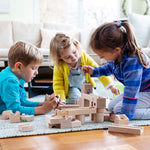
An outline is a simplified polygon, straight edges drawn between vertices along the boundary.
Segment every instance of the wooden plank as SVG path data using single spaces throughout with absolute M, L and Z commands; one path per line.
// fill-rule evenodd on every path
M 144 131 L 144 127 L 138 127 L 132 126 L 121 124 L 113 124 L 109 126 L 108 127 L 108 131 L 113 132 L 125 133 L 132 134 L 142 134 Z

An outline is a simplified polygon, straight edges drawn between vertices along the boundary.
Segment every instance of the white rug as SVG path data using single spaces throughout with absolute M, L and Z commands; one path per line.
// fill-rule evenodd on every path
M 17 123 L 10 123 L 9 120 L 0 120 L 0 138 L 16 137 L 23 136 L 38 135 L 51 134 L 65 132 L 83 131 L 85 130 L 102 129 L 107 129 L 110 124 L 113 124 L 110 122 L 106 121 L 102 123 L 95 123 L 88 121 L 88 118 L 86 118 L 86 120 L 85 124 L 80 127 L 72 128 L 63 129 L 53 128 L 48 128 L 46 125 L 45 119 L 45 115 L 41 115 L 39 116 L 35 116 L 34 121 L 30 122 L 29 122 L 33 127 L 33 131 L 29 132 L 21 132 L 18 130 L 18 126 L 19 124 L 23 124 L 25 122 Z M 132 121 L 128 124 L 137 126 L 142 125 L 150 125 L 150 120 L 134 120 Z M 30 100 L 35 101 L 43 101 L 44 99 L 44 95 L 40 95 L 35 97 L 30 99 Z M 52 111 L 51 113 L 53 113 Z

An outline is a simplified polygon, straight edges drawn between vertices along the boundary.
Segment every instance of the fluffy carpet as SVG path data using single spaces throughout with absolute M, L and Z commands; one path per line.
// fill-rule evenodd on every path
M 86 120 L 85 124 L 80 127 L 72 128 L 63 129 L 53 128 L 48 128 L 46 125 L 45 119 L 45 115 L 41 115 L 39 116 L 35 116 L 34 121 L 30 122 L 29 122 L 33 127 L 33 131 L 29 132 L 21 132 L 18 130 L 18 126 L 19 124 L 23 124 L 25 122 L 17 123 L 10 123 L 9 120 L 0 120 L 0 138 L 16 137 L 21 136 L 38 135 L 51 134 L 56 133 L 67 132 L 82 131 L 86 130 L 101 129 L 107 129 L 110 124 L 113 124 L 110 122 L 106 121 L 102 123 L 95 123 L 88 121 L 88 118 L 86 118 Z M 145 125 L 150 125 L 150 120 L 133 120 L 128 124 L 136 126 Z M 39 95 L 29 100 L 38 101 L 42 101 L 44 100 L 44 96 L 43 95 Z M 52 111 L 51 113 L 53 113 Z

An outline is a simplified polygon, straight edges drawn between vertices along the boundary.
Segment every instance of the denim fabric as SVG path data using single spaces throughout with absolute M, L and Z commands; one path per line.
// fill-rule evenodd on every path
M 85 84 L 85 76 L 83 72 L 80 68 L 76 69 L 72 69 L 70 70 L 68 78 L 69 78 L 69 87 L 75 87 L 80 89 L 81 91 L 81 86 L 84 82 Z

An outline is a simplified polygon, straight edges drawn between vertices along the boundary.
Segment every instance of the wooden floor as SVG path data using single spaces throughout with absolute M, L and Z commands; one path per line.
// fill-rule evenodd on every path
M 0 150 L 150 150 L 150 126 L 144 126 L 144 133 L 141 135 L 121 134 L 108 132 L 108 130 L 96 130 L 77 132 L 73 132 L 57 134 L 44 135 L 40 136 L 36 136 L 20 137 L 14 138 L 0 139 Z

